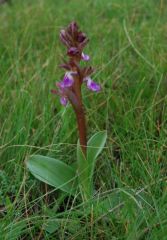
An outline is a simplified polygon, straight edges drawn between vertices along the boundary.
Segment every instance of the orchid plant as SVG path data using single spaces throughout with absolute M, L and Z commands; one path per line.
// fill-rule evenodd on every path
M 71 22 L 68 27 L 60 31 L 60 38 L 62 43 L 66 46 L 67 50 L 68 61 L 65 61 L 60 67 L 66 70 L 63 79 L 56 83 L 56 89 L 50 91 L 60 97 L 60 102 L 63 106 L 67 106 L 68 102 L 70 103 L 75 113 L 78 128 L 79 138 L 77 146 L 77 164 L 71 166 L 57 159 L 39 155 L 32 155 L 27 162 L 27 166 L 31 173 L 38 179 L 56 188 L 66 192 L 71 195 L 74 195 L 79 192 L 81 194 L 83 201 L 86 201 L 92 197 L 94 193 L 93 178 L 96 160 L 104 147 L 106 141 L 107 135 L 106 131 L 101 131 L 96 133 L 87 141 L 87 133 L 85 112 L 83 102 L 81 87 L 86 84 L 88 89 L 94 92 L 101 92 L 101 86 L 97 83 L 93 81 L 91 77 L 95 70 L 91 66 L 85 67 L 81 67 L 81 61 L 89 62 L 90 56 L 84 53 L 84 49 L 88 42 L 89 41 L 85 33 L 81 32 L 76 22 Z

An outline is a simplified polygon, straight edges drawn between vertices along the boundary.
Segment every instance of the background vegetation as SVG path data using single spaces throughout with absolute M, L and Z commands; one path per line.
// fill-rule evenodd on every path
M 166 174 L 167 170 L 167 79 L 166 72 L 167 68 L 166 51 L 167 27 L 167 4 L 165 0 L 88 0 L 84 1 L 80 0 L 16 0 L 9 4 L 0 5 L 0 176 L 0 225 L 1 239 L 90 239 L 167 239 L 167 178 Z M 83 91 L 90 136 L 98 130 L 108 129 L 108 139 L 106 147 L 98 161 L 94 178 L 97 192 L 94 194 L 100 198 L 108 196 L 111 201 L 111 206 L 96 217 L 93 213 L 89 215 L 85 213 L 87 207 L 78 203 L 76 199 L 70 199 L 60 192 L 37 181 L 25 168 L 25 161 L 30 154 L 37 153 L 55 157 L 69 163 L 75 162 L 76 152 L 77 133 L 74 115 L 70 106 L 66 108 L 60 106 L 59 99 L 50 94 L 50 89 L 54 88 L 54 83 L 62 77 L 63 72 L 58 66 L 65 51 L 59 40 L 59 30 L 73 20 L 77 20 L 82 30 L 86 32 L 91 40 L 86 52 L 91 55 L 91 64 L 97 68 L 94 79 L 102 84 L 103 91 L 96 95 L 84 88 Z

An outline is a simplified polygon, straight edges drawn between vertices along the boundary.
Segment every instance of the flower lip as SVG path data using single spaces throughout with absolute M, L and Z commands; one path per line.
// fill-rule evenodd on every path
M 81 56 L 82 60 L 87 61 L 91 60 L 90 59 L 90 56 L 86 54 L 85 54 L 82 52 Z
M 88 77 L 84 78 L 84 80 L 85 82 L 86 80 L 88 89 L 92 90 L 90 91 L 99 92 L 101 90 L 101 86 L 97 83 L 93 81 L 90 77 Z
M 66 97 L 62 96 L 60 99 L 60 103 L 64 106 L 66 106 L 68 102 L 68 99 Z

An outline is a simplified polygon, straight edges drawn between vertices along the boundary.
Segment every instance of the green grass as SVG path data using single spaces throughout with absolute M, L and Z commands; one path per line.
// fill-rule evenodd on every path
M 0 7 L 0 153 L 0 240 L 29 239 L 105 239 L 122 240 L 167 239 L 167 163 L 167 78 L 166 74 L 167 68 L 166 40 L 167 34 L 167 4 L 165 0 L 141 0 L 137 1 L 129 0 L 70 0 L 39 0 L 35 1 L 25 0 L 14 0 L 12 5 L 5 4 Z M 90 38 L 90 43 L 86 50 L 91 56 L 91 64 L 97 68 L 94 79 L 102 84 L 103 91 L 96 95 L 83 88 L 84 99 L 90 136 L 98 130 L 108 129 L 108 138 L 106 147 L 98 161 L 94 178 L 98 198 L 109 197 L 111 202 L 110 208 L 103 211 L 97 217 L 92 212 L 89 216 L 83 211 L 88 207 L 75 199 L 70 199 L 59 191 L 43 184 L 31 176 L 25 167 L 25 160 L 30 154 L 37 153 L 54 157 L 69 163 L 76 162 L 76 151 L 77 133 L 75 117 L 70 106 L 65 109 L 59 105 L 59 99 L 49 93 L 53 86 L 62 77 L 63 71 L 58 66 L 65 51 L 59 40 L 59 30 L 75 19 Z M 55 229 L 52 234 L 45 230 L 48 217 Z

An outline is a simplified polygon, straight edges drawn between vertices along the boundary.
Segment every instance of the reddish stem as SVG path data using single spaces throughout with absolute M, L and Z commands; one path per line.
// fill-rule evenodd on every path
M 78 127 L 79 137 L 81 148 L 83 152 L 83 153 L 85 156 L 86 157 L 87 140 L 86 122 L 85 115 L 83 107 L 81 107 L 80 112 L 76 112 L 77 122 Z
M 78 109 L 74 112 L 76 113 L 77 123 L 78 127 L 79 137 L 81 148 L 86 158 L 87 139 L 86 123 L 85 114 L 82 101 L 81 83 L 82 82 L 79 76 L 78 75 L 75 79 L 75 87 L 74 85 L 76 95 L 78 100 Z
M 77 76 L 75 76 L 75 79 L 73 92 L 68 90 L 67 88 L 66 92 L 67 96 L 73 107 L 74 111 L 76 115 L 77 123 L 78 127 L 79 137 L 81 148 L 86 158 L 87 139 L 86 122 L 84 109 L 82 101 L 81 84 L 80 78 Z

